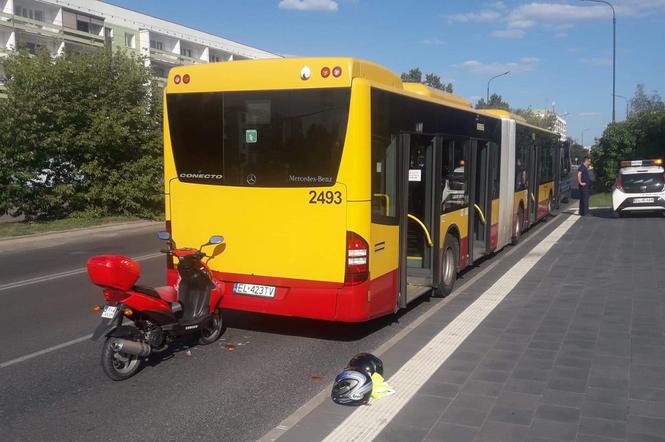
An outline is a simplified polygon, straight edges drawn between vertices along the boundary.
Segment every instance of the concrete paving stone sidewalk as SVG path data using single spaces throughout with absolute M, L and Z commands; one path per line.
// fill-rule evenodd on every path
M 659 216 L 643 216 L 612 220 L 610 212 L 598 209 L 572 226 L 429 379 L 374 440 L 383 441 L 534 441 L 541 440 L 614 441 L 665 441 L 665 259 L 665 221 Z M 533 247 L 534 243 L 522 251 L 504 259 L 493 270 L 477 280 L 382 356 L 388 378 L 440 331 L 478 298 Z M 279 439 L 286 441 L 321 440 L 354 411 L 326 400 Z M 569 215 L 560 215 L 536 234 L 542 239 Z

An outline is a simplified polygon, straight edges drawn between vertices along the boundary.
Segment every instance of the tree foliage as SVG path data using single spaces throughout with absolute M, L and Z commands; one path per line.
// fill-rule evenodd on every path
M 638 83 L 634 97 L 631 99 L 632 109 L 629 117 L 626 121 L 615 123 L 610 123 L 604 131 L 596 146 L 591 151 L 592 160 L 600 186 L 604 186 L 615 179 L 621 160 L 662 158 L 665 154 L 665 105 L 659 95 L 655 93 L 649 96 L 644 92 L 644 86 Z
M 583 158 L 589 154 L 588 150 L 583 147 L 583 146 L 572 139 L 572 138 L 568 137 L 567 139 L 570 144 L 570 153 L 571 161 L 575 164 L 581 164 Z
M 514 109 L 513 113 L 522 117 L 526 120 L 526 122 L 532 125 L 543 128 L 549 130 L 553 130 L 555 125 L 556 119 L 556 113 L 548 111 L 540 112 L 535 111 L 530 108 L 525 109 Z
M 650 97 L 645 91 L 645 86 L 642 84 L 637 84 L 635 95 L 630 99 L 631 109 L 631 113 L 629 117 L 633 115 L 637 116 L 643 113 L 665 111 L 665 104 L 660 96 L 657 92 L 653 92 Z
M 139 58 L 122 53 L 100 50 L 93 52 L 70 54 L 53 59 L 46 51 L 32 57 L 24 52 L 13 54 L 3 62 L 6 74 L 7 99 L 0 101 L 0 189 L 0 213 L 10 212 L 15 215 L 23 215 L 28 219 L 53 219 L 71 216 L 133 215 L 152 218 L 162 212 L 162 164 L 161 131 L 162 117 L 161 92 L 151 79 L 150 73 Z
M 511 112 L 524 118 L 529 124 L 549 130 L 553 130 L 556 119 L 556 114 L 552 112 L 539 112 L 535 111 L 530 108 L 525 109 L 517 108 L 511 108 L 510 104 L 499 94 L 493 93 L 489 98 L 489 102 L 482 98 L 479 99 L 475 106 L 476 109 L 503 109 Z
M 407 73 L 401 73 L 401 80 L 404 82 L 411 82 L 422 83 L 430 87 L 445 91 L 445 92 L 453 93 L 453 87 L 452 83 L 444 83 L 439 76 L 433 73 L 426 74 L 424 80 L 422 71 L 418 67 L 410 69 Z
M 480 98 L 476 104 L 475 109 L 501 109 L 510 110 L 510 106 L 507 102 L 503 100 L 502 96 L 494 93 L 489 97 L 489 101 L 487 101 L 483 98 Z

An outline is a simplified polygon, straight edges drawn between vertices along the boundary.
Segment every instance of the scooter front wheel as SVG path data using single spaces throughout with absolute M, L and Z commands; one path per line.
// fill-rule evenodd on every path
M 221 313 L 219 310 L 213 313 L 211 320 L 205 327 L 202 327 L 198 341 L 199 345 L 206 345 L 210 344 L 214 342 L 221 336 L 223 329 L 223 323 Z
M 137 373 L 141 366 L 141 358 L 137 356 L 116 352 L 112 346 L 114 337 L 107 337 L 103 345 L 101 361 L 104 372 L 109 378 L 115 381 L 119 381 L 127 379 Z

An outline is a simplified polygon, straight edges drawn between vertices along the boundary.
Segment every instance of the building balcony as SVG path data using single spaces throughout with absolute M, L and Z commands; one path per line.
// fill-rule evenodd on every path
M 0 26 L 6 27 L 45 37 L 51 37 L 98 47 L 104 47 L 104 37 L 99 35 L 78 30 L 49 22 L 41 21 L 17 15 L 11 15 L 0 12 Z
M 150 48 L 150 58 L 157 61 L 173 66 L 177 66 L 187 64 L 195 64 L 202 63 L 202 60 L 191 57 L 189 57 L 175 53 L 165 51 L 153 48 Z

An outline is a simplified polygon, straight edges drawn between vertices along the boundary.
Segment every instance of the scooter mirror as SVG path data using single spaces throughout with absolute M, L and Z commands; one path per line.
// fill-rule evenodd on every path
M 223 242 L 224 241 L 224 237 L 220 235 L 214 235 L 210 237 L 209 244 L 219 244 Z
M 160 231 L 158 234 L 159 239 L 164 240 L 170 240 L 171 238 L 171 236 L 169 232 L 164 231 Z

